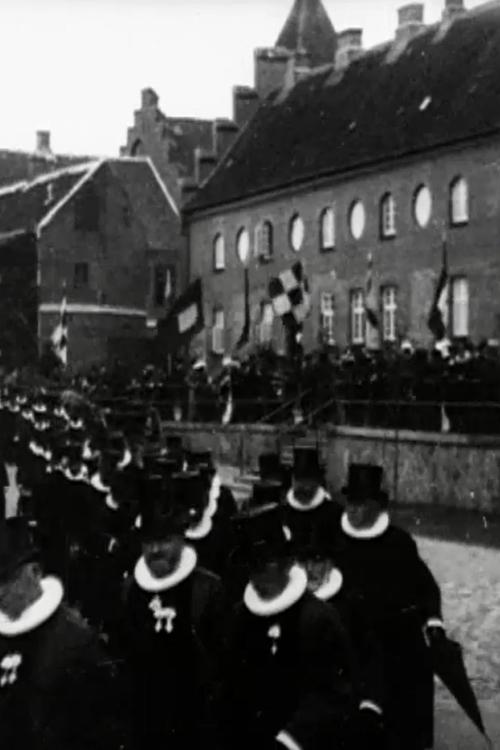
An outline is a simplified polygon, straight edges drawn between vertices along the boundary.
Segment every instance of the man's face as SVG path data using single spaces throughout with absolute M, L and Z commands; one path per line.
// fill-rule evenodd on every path
M 251 574 L 251 581 L 255 589 L 261 598 L 265 600 L 271 600 L 280 594 L 286 586 L 289 580 L 289 564 L 282 561 L 269 561 L 258 566 Z
M 354 528 L 359 529 L 369 528 L 375 523 L 379 516 L 381 511 L 381 506 L 376 500 L 369 499 L 360 504 L 347 501 L 346 511 L 349 522 Z
M 300 479 L 295 479 L 293 483 L 294 494 L 297 501 L 303 505 L 307 505 L 312 500 L 320 485 L 317 479 L 309 478 L 302 478 Z
M 174 572 L 179 564 L 184 543 L 182 537 L 177 535 L 173 535 L 164 540 L 148 542 L 143 545 L 143 552 L 145 561 L 154 578 L 163 578 Z

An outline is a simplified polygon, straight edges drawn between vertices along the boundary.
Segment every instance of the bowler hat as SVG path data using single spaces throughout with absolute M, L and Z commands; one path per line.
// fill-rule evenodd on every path
M 342 490 L 343 494 L 346 495 L 350 502 L 361 504 L 368 500 L 376 500 L 386 505 L 388 499 L 387 494 L 382 488 L 384 474 L 381 466 L 370 464 L 356 463 L 349 466 L 347 484 Z
M 0 524 L 0 581 L 8 580 L 17 569 L 26 563 L 37 559 L 39 553 L 33 541 L 32 535 L 27 520 L 20 518 L 12 518 L 5 521 Z

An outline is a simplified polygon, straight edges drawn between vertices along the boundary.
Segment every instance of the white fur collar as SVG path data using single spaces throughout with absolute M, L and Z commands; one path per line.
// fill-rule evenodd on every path
M 32 408 L 34 413 L 41 414 L 45 414 L 47 411 L 47 407 L 43 404 L 38 404 L 40 405 L 35 404 Z
M 8 410 L 12 413 L 18 413 L 21 411 L 21 407 L 20 406 L 16 404 L 17 405 L 8 405 Z
M 100 492 L 104 493 L 109 494 L 111 491 L 110 487 L 103 484 L 102 479 L 99 472 L 96 472 L 90 479 L 90 483 L 93 488 Z
M 376 538 L 384 534 L 387 530 L 390 524 L 390 518 L 388 512 L 382 512 L 371 527 L 362 529 L 357 529 L 352 526 L 348 518 L 347 513 L 343 513 L 341 520 L 341 526 L 344 533 L 353 538 L 358 539 L 371 539 Z
M 68 480 L 76 482 L 79 481 L 87 482 L 88 480 L 87 472 L 82 467 L 79 473 L 75 475 L 69 469 L 65 469 L 63 473 Z
M 21 414 L 23 418 L 24 419 L 29 422 L 34 423 L 34 415 L 32 411 L 30 410 L 22 410 Z
M 33 604 L 25 610 L 17 620 L 10 620 L 4 613 L 0 612 L 0 635 L 8 637 L 18 636 L 31 631 L 38 627 L 49 619 L 54 613 L 60 605 L 64 594 L 63 587 L 60 581 L 54 577 L 46 577 L 41 581 L 42 593 L 40 598 Z
M 325 581 L 314 592 L 314 594 L 319 600 L 326 601 L 334 597 L 340 590 L 343 584 L 343 577 L 341 572 L 336 568 L 332 568 L 329 573 Z
M 74 421 L 70 419 L 69 422 L 69 429 L 76 430 L 82 430 L 84 426 L 83 420 L 79 419 L 75 421 Z
M 118 464 L 117 463 L 117 467 L 120 471 L 121 470 L 125 468 L 130 464 L 132 460 L 132 456 L 130 450 L 126 449 L 122 458 Z
M 114 511 L 119 510 L 119 505 L 114 499 L 111 492 L 109 492 L 106 497 L 105 503 L 106 505 L 109 509 Z
M 292 487 L 288 492 L 286 498 L 287 503 L 294 509 L 300 511 L 305 512 L 313 510 L 319 507 L 325 501 L 331 500 L 331 496 L 326 491 L 323 487 L 319 487 L 312 499 L 307 505 L 305 505 L 297 501 Z
M 217 511 L 218 507 L 218 500 L 222 484 L 220 476 L 216 473 L 213 477 L 209 492 L 208 502 L 208 506 L 207 510 L 210 516 L 213 517 Z
M 276 597 L 270 600 L 266 600 L 261 598 L 251 583 L 248 584 L 244 593 L 244 602 L 248 610 L 254 615 L 266 617 L 274 616 L 287 610 L 300 600 L 307 588 L 307 575 L 304 569 L 297 565 L 291 568 L 289 575 L 289 582 L 284 590 Z
M 175 571 L 168 576 L 160 579 L 154 577 L 151 573 L 143 556 L 138 561 L 134 570 L 134 577 L 136 582 L 141 589 L 148 592 L 156 593 L 170 589 L 174 587 L 189 577 L 195 568 L 197 563 L 197 554 L 193 547 L 189 546 L 185 546 L 182 552 L 179 564 Z
M 213 525 L 212 518 L 209 512 L 209 507 L 204 512 L 202 518 L 200 522 L 197 526 L 192 528 L 188 528 L 185 532 L 185 537 L 191 540 L 199 540 L 204 538 L 208 536 L 212 529 Z

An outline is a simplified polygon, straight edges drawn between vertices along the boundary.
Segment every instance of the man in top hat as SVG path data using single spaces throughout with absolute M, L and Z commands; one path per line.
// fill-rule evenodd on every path
M 319 540 L 330 552 L 334 545 L 342 510 L 341 506 L 333 500 L 324 486 L 324 473 L 320 463 L 318 450 L 306 448 L 294 449 L 294 459 L 292 485 L 285 498 L 283 521 L 289 532 L 294 551 L 304 563 L 318 551 Z
M 185 451 L 186 468 L 200 472 L 205 481 L 209 495 L 209 513 L 215 525 L 226 522 L 233 518 L 237 511 L 237 506 L 232 492 L 229 487 L 223 485 L 212 458 L 212 454 L 208 451 L 201 452 Z
M 12 750 L 39 750 L 46 747 L 54 750 L 112 748 L 113 744 L 108 728 L 111 714 L 108 675 L 104 666 L 104 659 L 91 632 L 75 612 L 69 610 L 63 602 L 64 589 L 58 578 L 43 575 L 28 528 L 21 519 L 12 519 L 0 526 L 0 746 Z
M 125 596 L 125 654 L 131 672 L 133 727 L 133 747 L 141 750 L 148 747 L 168 747 L 173 750 L 195 747 L 216 747 L 214 723 L 210 703 L 217 696 L 218 668 L 222 655 L 225 615 L 220 580 L 214 575 L 198 567 L 196 550 L 185 541 L 184 533 L 189 523 L 189 510 L 169 502 L 166 514 L 154 518 L 143 529 L 143 553 L 135 567 L 133 577 L 127 581 Z M 157 507 L 161 507 L 164 488 L 162 477 L 151 478 L 147 490 L 158 499 Z
M 226 730 L 228 747 L 249 750 L 257 747 L 320 750 L 344 747 L 354 703 L 352 650 L 349 638 L 333 610 L 307 591 L 307 573 L 289 557 L 283 532 L 279 506 L 274 504 L 251 510 L 243 521 L 246 535 L 250 575 L 242 601 L 236 608 L 228 661 Z
M 348 482 L 344 490 L 347 504 L 341 520 L 341 533 L 338 540 L 336 558 L 342 570 L 347 586 L 354 592 L 360 606 L 373 628 L 383 653 L 386 697 L 384 708 L 385 723 L 392 742 L 391 747 L 403 750 L 424 750 L 433 746 L 433 694 L 434 684 L 428 643 L 444 637 L 440 590 L 430 571 L 419 555 L 416 543 L 406 531 L 392 525 L 388 511 L 388 496 L 382 489 L 383 471 L 381 467 L 368 464 L 354 464 L 349 467 Z

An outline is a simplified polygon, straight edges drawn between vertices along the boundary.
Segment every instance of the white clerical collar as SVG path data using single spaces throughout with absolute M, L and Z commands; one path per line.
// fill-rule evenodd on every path
M 110 487 L 103 484 L 102 479 L 99 472 L 96 472 L 89 480 L 92 487 L 98 491 L 104 493 L 108 494 L 112 491 Z
M 353 527 L 348 518 L 347 513 L 343 513 L 341 520 L 341 526 L 344 533 L 353 538 L 358 539 L 371 539 L 376 538 L 384 534 L 387 530 L 390 524 L 390 518 L 388 512 L 382 512 L 371 527 L 359 529 Z
M 319 487 L 310 502 L 305 505 L 297 500 L 294 493 L 293 488 L 289 490 L 286 496 L 286 501 L 293 509 L 304 512 L 310 511 L 315 509 L 322 505 L 324 501 L 331 500 L 331 496 L 326 491 L 323 487 Z
M 76 482 L 81 481 L 87 482 L 88 478 L 87 474 L 83 468 L 81 468 L 78 474 L 74 474 L 68 469 L 64 469 L 64 475 L 68 480 Z
M 0 635 L 8 637 L 12 637 L 24 634 L 33 630 L 41 625 L 51 617 L 60 605 L 64 594 L 63 587 L 60 581 L 54 577 L 46 577 L 41 582 L 42 594 L 39 599 L 26 609 L 17 620 L 12 620 L 4 613 L 0 611 Z
M 123 456 L 121 460 L 117 465 L 117 468 L 121 470 L 125 468 L 130 464 L 132 460 L 132 456 L 130 450 L 126 449 Z
M 334 597 L 341 589 L 343 582 L 343 577 L 341 572 L 336 568 L 332 568 L 329 573 L 325 581 L 313 592 L 315 597 L 323 601 L 326 601 Z
M 244 601 L 245 605 L 250 612 L 255 615 L 265 617 L 274 616 L 283 612 L 290 608 L 301 599 L 307 588 L 307 575 L 304 569 L 297 565 L 291 568 L 289 575 L 289 582 L 283 591 L 276 597 L 270 600 L 267 600 L 260 597 L 252 583 L 247 584 L 244 594 Z
M 211 518 L 213 517 L 217 511 L 218 507 L 218 500 L 220 493 L 222 483 L 220 476 L 216 473 L 212 479 L 211 485 L 209 490 L 208 505 L 207 511 Z
M 205 538 L 211 532 L 213 525 L 212 518 L 209 512 L 209 507 L 204 512 L 200 523 L 196 526 L 192 528 L 188 528 L 185 532 L 185 537 L 191 540 L 199 540 Z
M 155 578 L 149 569 L 143 556 L 137 561 L 134 571 L 134 577 L 137 584 L 142 590 L 153 593 L 161 592 L 170 589 L 174 587 L 189 577 L 195 568 L 197 563 L 197 554 L 193 547 L 189 546 L 185 546 L 182 551 L 180 561 L 177 567 L 172 573 L 165 577 L 161 578 Z
M 73 422 L 70 418 L 69 423 L 69 428 L 75 430 L 82 430 L 84 425 L 83 421 L 81 419 L 74 421 Z

